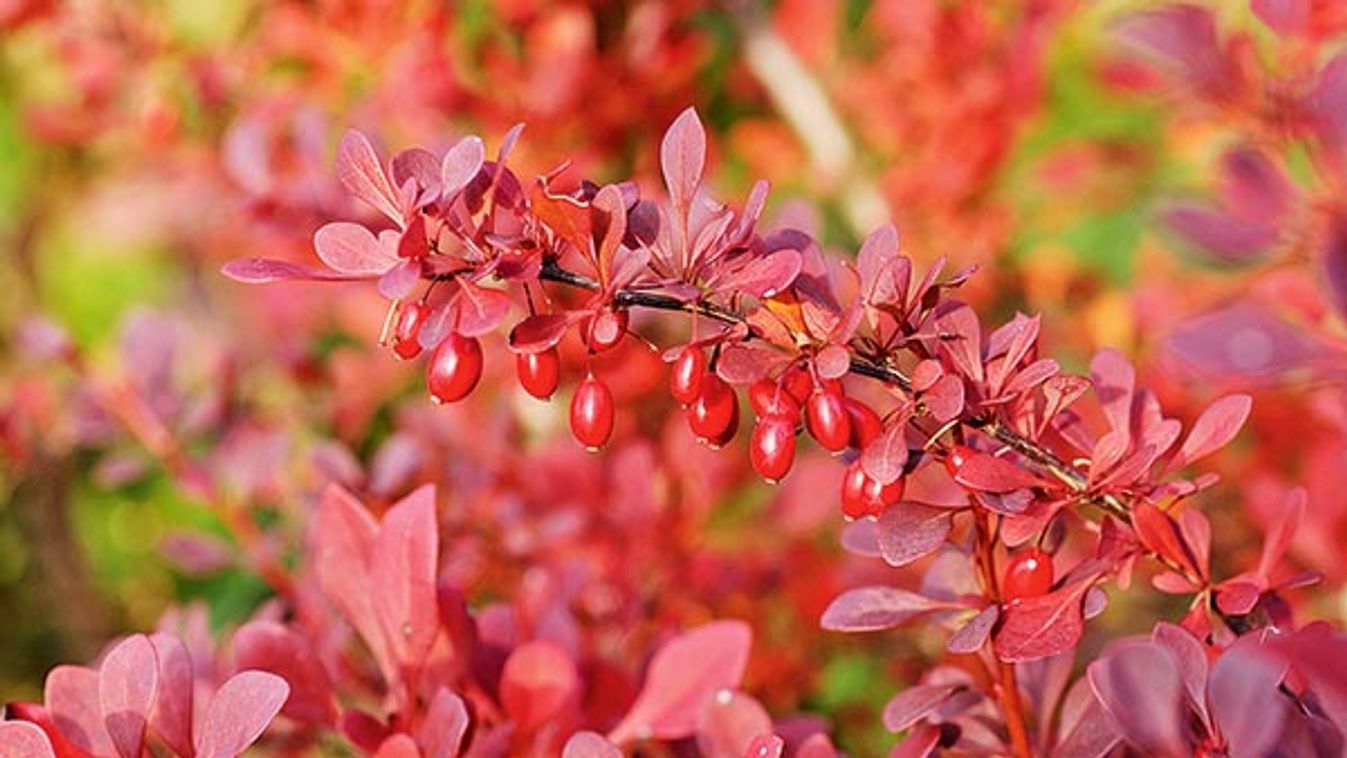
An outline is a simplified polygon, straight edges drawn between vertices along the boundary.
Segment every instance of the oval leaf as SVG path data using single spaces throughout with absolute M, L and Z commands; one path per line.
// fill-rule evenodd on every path
M 872 586 L 849 590 L 835 599 L 823 613 L 821 624 L 824 629 L 850 632 L 873 631 L 891 628 L 912 620 L 932 611 L 948 609 L 951 605 L 911 592 L 890 586 Z
M 104 725 L 118 753 L 123 758 L 140 758 L 150 711 L 154 703 L 158 682 L 158 666 L 154 648 L 146 636 L 138 634 L 127 638 L 109 652 L 100 666 L 98 692 Z
M 314 246 L 320 258 L 332 269 L 347 275 L 372 277 L 381 275 L 398 263 L 396 252 L 387 248 L 364 225 L 348 222 L 331 222 L 319 228 L 314 236 Z
M 0 755 L 4 758 L 55 758 L 55 752 L 45 732 L 34 724 L 23 721 L 0 721 Z
M 289 693 L 289 688 L 283 679 L 270 673 L 255 671 L 244 671 L 233 676 L 223 684 L 207 706 L 195 739 L 195 758 L 236 758 L 259 737 L 282 707 Z

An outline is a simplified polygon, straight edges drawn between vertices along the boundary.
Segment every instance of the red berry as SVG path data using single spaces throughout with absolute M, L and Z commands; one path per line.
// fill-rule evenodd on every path
M 704 351 L 700 346 L 688 345 L 680 351 L 671 368 L 670 377 L 670 392 L 674 399 L 685 407 L 695 401 L 704 375 L 707 371 L 707 359 Z
M 739 409 L 736 401 L 733 408 L 730 424 L 725 429 L 719 436 L 704 440 L 711 449 L 718 450 L 731 442 L 736 434 L 739 427 Z
M 755 426 L 750 443 L 750 458 L 755 471 L 770 483 L 776 483 L 785 477 L 791 469 L 795 453 L 795 421 L 790 417 L 779 415 L 768 415 L 760 420 Z
M 1008 602 L 1016 600 L 1038 597 L 1048 593 L 1054 580 L 1054 570 L 1051 556 L 1041 550 L 1033 548 L 1021 552 L 1013 557 L 1006 567 L 1002 590 L 1003 598 Z
M 808 370 L 799 365 L 789 369 L 781 375 L 779 382 L 782 386 L 796 401 L 800 405 L 804 405 L 814 389 L 813 381 Z
M 905 489 L 905 479 L 901 476 L 888 484 L 880 484 L 877 480 L 869 479 L 866 491 L 867 496 L 873 503 L 877 504 L 880 513 L 889 507 L 897 504 L 901 499 Z
M 817 390 L 809 398 L 806 408 L 806 425 L 810 433 L 823 448 L 832 452 L 840 452 L 849 445 L 851 434 L 851 424 L 840 393 L 825 387 Z
M 572 399 L 570 409 L 570 418 L 572 431 L 575 438 L 589 450 L 594 451 L 602 447 L 611 437 L 614 423 L 614 404 L 611 392 L 605 383 L 590 374 L 577 386 Z
M 749 390 L 749 397 L 752 407 L 759 418 L 766 418 L 770 416 L 784 416 L 791 420 L 793 424 L 798 424 L 800 412 L 800 405 L 790 393 L 779 383 L 767 378 L 763 378 L 752 384 Z
M 883 432 L 883 423 L 879 416 L 872 408 L 862 401 L 846 396 L 843 401 L 850 422 L 851 432 L 849 443 L 851 447 L 862 450 Z
M 423 303 L 409 303 L 403 308 L 398 317 L 393 336 L 392 347 L 394 352 L 400 359 L 407 360 L 412 359 L 421 353 L 422 347 L 419 342 L 419 334 L 429 312 L 429 307 Z
M 944 462 L 945 466 L 951 477 L 957 477 L 960 471 L 967 462 L 977 454 L 975 450 L 965 445 L 955 445 L 947 452 Z
M 560 357 L 556 348 L 552 347 L 536 353 L 516 353 L 516 368 L 520 385 L 533 397 L 545 400 L 550 398 L 558 387 L 560 376 Z
M 477 384 L 482 375 L 483 357 L 480 343 L 476 338 L 464 336 L 455 332 L 445 337 L 433 353 L 427 368 L 427 384 L 433 400 L 442 403 L 456 402 L 468 396 Z
M 854 519 L 870 516 L 878 517 L 888 508 L 898 503 L 901 499 L 905 489 L 905 479 L 901 476 L 885 486 L 864 472 L 861 462 L 857 460 L 848 467 L 844 476 L 842 488 L 842 508 L 845 516 Z
M 698 394 L 694 401 L 687 409 L 686 414 L 689 426 L 695 435 L 704 441 L 715 443 L 724 444 L 727 430 L 738 425 L 738 405 L 734 390 L 717 375 L 709 372 L 703 375 Z
M 629 321 L 629 316 L 626 310 L 613 309 L 599 314 L 590 319 L 586 319 L 582 327 L 587 344 L 591 352 L 598 353 L 606 351 L 618 344 L 626 332 Z

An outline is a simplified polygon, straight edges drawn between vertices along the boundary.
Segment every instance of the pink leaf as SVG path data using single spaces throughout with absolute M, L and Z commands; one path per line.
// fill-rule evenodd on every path
M 692 734 L 705 700 L 723 689 L 733 689 L 739 685 L 747 663 L 752 637 L 751 627 L 740 621 L 719 621 L 704 625 L 673 639 L 658 650 L 650 663 L 645 683 L 628 713 L 608 736 L 611 741 L 620 744 L 635 738 L 676 739 Z
M 824 630 L 854 632 L 883 630 L 903 624 L 933 611 L 949 609 L 951 605 L 905 590 L 888 586 L 871 586 L 849 590 L 833 600 L 823 614 L 821 624 Z
M 772 734 L 763 734 L 752 739 L 742 754 L 742 758 L 781 758 L 785 747 L 784 740 L 779 736 Z
M 1197 420 L 1170 466 L 1170 470 L 1176 470 L 1222 448 L 1233 439 L 1245 422 L 1251 410 L 1252 400 L 1249 396 L 1240 394 L 1223 397 L 1210 405 Z
M 900 414 L 899 418 L 891 421 L 882 434 L 868 445 L 862 453 L 861 465 L 868 476 L 883 484 L 889 484 L 901 476 L 908 457 L 908 450 L 906 440 L 906 414 Z
M 221 272 L 227 277 L 241 283 L 252 284 L 291 281 L 349 281 L 365 277 L 357 275 L 345 274 L 326 269 L 278 260 L 255 258 L 243 258 L 230 261 L 221 268 Z
M 111 650 L 104 659 L 99 670 L 99 700 L 105 726 L 118 753 L 124 758 L 140 758 L 150 711 L 154 703 L 158 682 L 158 666 L 154 648 L 146 636 L 137 634 L 127 638 Z
M 706 136 L 702 125 L 694 108 L 688 108 L 682 112 L 669 128 L 663 138 L 661 146 L 661 167 L 671 201 L 680 214 L 685 217 L 704 169 L 706 153 Z
M 402 300 L 411 295 L 420 279 L 422 271 L 422 261 L 414 259 L 404 259 L 379 276 L 377 284 L 377 289 L 380 295 L 390 300 Z
M 1270 28 L 1282 35 L 1295 35 L 1303 33 L 1308 27 L 1311 15 L 1311 0 L 1252 0 L 1251 7 L 1256 16 Z
M 801 255 L 798 251 L 786 249 L 777 251 L 765 256 L 753 259 L 716 285 L 716 289 L 734 291 L 750 295 L 756 298 L 767 298 L 775 295 L 790 286 L 800 272 L 803 262 Z
M 73 744 L 88 754 L 100 756 L 111 756 L 117 752 L 103 722 L 99 700 L 99 672 L 82 666 L 61 665 L 54 668 L 47 674 L 44 691 L 44 701 L 55 727 Z
M 893 732 L 900 732 L 915 724 L 941 705 L 963 685 L 955 683 L 943 684 L 919 684 L 904 689 L 885 706 L 883 713 L 883 721 L 886 728 Z
M 568 740 L 562 752 L 562 758 L 623 758 L 623 753 L 619 748 L 602 736 L 596 733 L 588 731 L 575 732 Z
M 34 724 L 23 721 L 5 721 L 0 723 L 0 755 L 4 758 L 56 758 L 51 742 L 44 731 Z
M 379 161 L 377 154 L 368 139 L 360 132 L 352 130 L 345 133 L 337 148 L 336 169 L 339 180 L 353 194 L 393 220 L 400 223 L 402 219 L 395 192 Z
M 767 349 L 749 344 L 735 342 L 726 345 L 722 348 L 716 368 L 717 374 L 728 383 L 738 385 L 749 384 L 765 376 L 783 362 L 782 355 L 779 351 Z
M 890 304 L 899 300 L 898 283 L 895 277 L 898 259 L 899 236 L 896 228 L 891 224 L 884 224 L 873 231 L 866 237 L 857 256 L 857 266 L 861 287 L 861 292 L 867 303 L 874 304 Z
M 961 303 L 952 303 L 936 320 L 936 326 L 941 337 L 940 346 L 941 351 L 962 375 L 976 382 L 982 382 L 984 375 L 981 348 L 981 327 L 977 316 L 971 308 Z
M 991 633 L 1000 615 L 999 606 L 991 605 L 985 608 L 955 632 L 950 638 L 947 644 L 947 648 L 950 652 L 959 653 L 974 653 L 985 644 Z
M 976 452 L 967 458 L 954 478 L 957 483 L 969 489 L 983 492 L 1003 494 L 1029 488 L 1043 486 L 1044 482 L 1020 467 L 1002 458 L 981 452 Z
M 448 199 L 458 192 L 476 177 L 484 164 L 485 150 L 482 140 L 476 136 L 466 136 L 447 151 L 442 161 L 440 177 L 442 198 Z
M 289 693 L 289 688 L 283 679 L 272 674 L 256 671 L 243 671 L 224 682 L 206 707 L 195 737 L 195 758 L 236 758 L 258 738 L 282 707 Z
M 963 379 L 951 374 L 947 374 L 940 377 L 923 395 L 921 400 L 937 422 L 944 423 L 954 419 L 963 411 L 965 403 L 965 391 Z
M 699 752 L 705 758 L 741 758 L 756 737 L 772 732 L 772 722 L 770 716 L 759 702 L 750 696 L 737 691 L 723 690 L 707 700 L 699 718 L 696 735 Z
M 940 729 L 930 724 L 923 724 L 910 732 L 888 755 L 888 758 L 927 758 L 935 753 L 941 736 Z
M 1324 236 L 1324 246 L 1321 252 L 1323 277 L 1331 301 L 1342 315 L 1347 315 L 1347 217 L 1339 216 L 1332 219 Z M 1347 57 L 1344 63 L 1347 67 Z
M 825 379 L 836 379 L 845 375 L 850 370 L 850 356 L 848 351 L 840 345 L 833 344 L 825 347 L 813 358 L 814 365 L 821 377 Z
M 347 275 L 375 277 L 383 274 L 399 262 L 395 251 L 388 248 L 365 227 L 359 224 L 348 222 L 330 222 L 318 229 L 314 236 L 314 246 L 320 258 L 333 270 Z
M 342 488 L 332 484 L 324 491 L 314 520 L 310 554 L 315 563 L 320 588 L 327 599 L 359 633 L 386 674 L 392 674 L 392 660 L 374 609 L 369 571 L 378 526 L 365 508 Z
M 1106 349 L 1097 352 L 1090 364 L 1090 372 L 1095 391 L 1109 424 L 1110 430 L 1120 436 L 1120 446 L 1125 451 L 1130 445 L 1130 423 L 1132 400 L 1135 390 L 1135 371 L 1130 362 L 1116 350 Z
M 1093 577 L 1087 577 L 1042 596 L 1020 600 L 1007 606 L 1002 613 L 1002 623 L 994 638 L 994 650 L 999 660 L 1015 663 L 1045 658 L 1069 650 L 1079 642 L 1084 630 L 1083 597 L 1093 584 Z
M 1205 203 L 1190 201 L 1172 203 L 1162 214 L 1164 223 L 1201 251 L 1220 262 L 1232 264 L 1246 264 L 1261 259 L 1279 239 L 1280 232 L 1276 224 L 1262 219 L 1245 219 Z
M 287 717 L 309 724 L 332 725 L 336 717 L 329 678 L 321 662 L 307 641 L 300 634 L 276 622 L 261 620 L 248 623 L 236 631 L 232 640 L 235 670 L 258 670 L 273 673 L 285 679 L 291 690 L 283 711 Z
M 507 715 L 525 732 L 529 732 L 556 718 L 578 698 L 581 682 L 575 663 L 568 652 L 553 642 L 542 640 L 535 640 L 523 644 L 511 653 L 502 670 L 500 684 L 501 699 Z
M 454 758 L 459 754 L 463 739 L 470 725 L 470 718 L 463 699 L 446 688 L 440 686 L 426 711 L 426 715 L 417 732 L 417 741 L 421 747 L 424 758 Z
M 430 152 L 421 148 L 412 148 L 396 154 L 391 162 L 391 174 L 393 183 L 400 187 L 410 180 L 422 189 L 438 186 L 440 182 L 440 161 Z
M 396 504 L 387 512 L 379 529 L 372 555 L 370 574 L 373 605 L 392 656 L 404 670 L 418 667 L 426 656 L 438 630 L 436 606 L 436 582 L 438 547 L 438 527 L 433 486 L 427 485 L 418 489 Z
M 1307 491 L 1303 488 L 1297 487 L 1290 492 L 1286 498 L 1283 512 L 1268 532 L 1264 543 L 1257 570 L 1258 575 L 1267 579 L 1285 554 L 1305 516 L 1307 505 Z
M 383 740 L 374 754 L 374 758 L 423 758 L 414 740 L 408 735 L 404 733 L 396 733 Z
M 508 313 L 511 306 L 511 300 L 503 290 L 480 287 L 472 284 L 464 283 L 455 303 L 457 310 L 457 331 L 465 336 L 476 337 L 494 332 Z
M 194 671 L 190 654 L 184 642 L 176 636 L 160 632 L 150 636 L 150 642 L 154 647 L 158 670 L 158 691 L 148 724 L 172 750 L 181 756 L 190 756 L 194 697 Z
M 935 551 L 943 544 L 951 531 L 953 511 L 912 502 L 904 502 L 886 510 L 877 523 L 878 545 L 884 560 L 892 566 L 898 567 L 903 566 Z

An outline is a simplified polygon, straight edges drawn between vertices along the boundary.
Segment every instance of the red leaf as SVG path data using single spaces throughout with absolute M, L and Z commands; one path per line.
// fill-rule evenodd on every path
M 911 732 L 889 752 L 888 758 L 927 758 L 933 755 L 939 743 L 941 734 L 939 728 L 929 724 L 922 724 Z
M 485 159 L 485 149 L 482 140 L 476 136 L 466 136 L 447 151 L 442 161 L 440 171 L 441 197 L 447 199 L 451 197 L 475 178 L 481 169 Z
M 394 672 L 387 644 L 383 638 L 382 628 L 375 613 L 369 572 L 378 526 L 367 510 L 346 491 L 332 484 L 323 493 L 314 520 L 310 556 L 314 560 L 320 588 L 327 599 L 357 631 L 370 649 L 383 672 L 391 677 Z
M 541 352 L 555 346 L 564 336 L 568 327 L 585 316 L 580 312 L 567 312 L 530 315 L 513 327 L 509 336 L 509 343 L 512 350 L 522 353 L 532 353 Z
M 1135 390 L 1135 372 L 1131 363 L 1116 350 L 1105 349 L 1097 352 L 1090 364 L 1090 372 L 1095 391 L 1109 424 L 1110 430 L 1119 436 L 1119 444 L 1123 451 L 1130 447 L 1130 424 L 1132 401 Z
M 980 384 L 984 377 L 981 349 L 981 329 L 979 321 L 974 311 L 966 305 L 949 301 L 953 304 L 937 317 L 936 326 L 941 336 L 940 347 L 941 351 L 962 375 Z
M 825 347 L 814 357 L 813 362 L 820 377 L 824 379 L 835 379 L 843 376 L 850 370 L 850 356 L 847 350 L 839 345 L 833 344 Z
M 426 711 L 426 715 L 417 732 L 417 741 L 422 749 L 423 758 L 454 758 L 459 754 L 463 739 L 470 724 L 470 718 L 463 699 L 444 687 L 440 686 Z
M 884 432 L 866 447 L 862 454 L 861 463 L 866 475 L 883 484 L 890 484 L 901 476 L 908 457 L 908 449 L 906 439 L 906 429 L 907 413 L 900 413 L 896 419 L 891 420 Z
M 1191 576 L 1199 576 L 1200 573 L 1194 563 L 1177 525 L 1171 517 L 1148 503 L 1140 503 L 1133 509 L 1132 520 L 1138 538 L 1148 549 L 1176 563 Z
M 871 586 L 849 590 L 833 600 L 823 614 L 821 624 L 824 630 L 854 632 L 883 630 L 903 624 L 934 611 L 948 609 L 955 606 L 891 586 Z
M 731 343 L 722 348 L 715 372 L 728 383 L 736 385 L 750 384 L 765 376 L 783 362 L 782 352 L 743 343 Z
M 500 681 L 501 699 L 507 714 L 522 731 L 529 732 L 556 718 L 577 699 L 581 683 L 575 664 L 569 653 L 556 644 L 545 640 L 536 640 L 525 643 L 513 651 L 505 662 Z
M 370 566 L 370 588 L 373 594 L 373 603 L 392 657 L 405 669 L 418 667 L 428 652 L 438 631 L 436 588 L 438 537 L 434 487 L 429 484 L 418 489 L 396 504 L 387 512 L 379 528 Z
M 440 185 L 440 161 L 430 152 L 421 148 L 412 148 L 398 153 L 391 161 L 390 169 L 393 184 L 400 187 L 410 180 L 423 189 Z
M 278 260 L 255 258 L 242 258 L 230 261 L 221 268 L 221 272 L 227 277 L 241 283 L 252 284 L 291 281 L 349 281 L 364 278 L 364 276 L 345 274 L 327 269 L 315 267 Z
M 352 130 L 345 133 L 337 147 L 336 170 L 339 180 L 350 192 L 393 220 L 400 223 L 403 216 L 398 206 L 394 189 L 380 164 L 379 159 L 368 139 L 360 132 Z
M 741 758 L 745 756 L 755 738 L 772 732 L 772 720 L 761 704 L 750 696 L 733 690 L 721 690 L 706 701 L 699 718 L 696 738 L 700 755 L 706 758 Z
M 1282 559 L 1304 518 L 1307 506 L 1307 491 L 1303 488 L 1297 487 L 1288 494 L 1283 511 L 1266 536 L 1256 574 L 1267 580 L 1271 573 Z
M 878 521 L 876 530 L 880 552 L 886 562 L 895 567 L 903 566 L 935 551 L 944 543 L 951 530 L 953 511 L 913 502 L 904 502 L 886 510 Z
M 235 758 L 258 738 L 282 707 L 290 691 L 284 680 L 272 674 L 256 671 L 243 671 L 224 682 L 205 709 L 195 740 L 195 758 Z
M 754 258 L 721 281 L 716 283 L 716 290 L 732 290 L 759 298 L 771 297 L 787 288 L 799 274 L 803 264 L 802 257 L 798 251 L 785 249 L 760 257 Z
M 884 224 L 871 232 L 865 239 L 857 256 L 857 270 L 859 275 L 862 295 L 868 304 L 892 304 L 900 301 L 899 284 L 897 280 L 899 237 L 897 230 L 892 224 Z M 906 276 L 900 286 L 906 286 Z
M 111 650 L 104 659 L 99 670 L 99 700 L 105 726 L 118 753 L 124 758 L 140 758 L 150 711 L 154 703 L 158 682 L 158 668 L 154 648 L 146 636 L 138 634 L 127 638 Z
M 981 611 L 953 634 L 947 644 L 947 648 L 950 652 L 959 653 L 974 653 L 985 644 L 1000 615 L 999 606 L 991 605 Z
M 1170 466 L 1170 470 L 1176 470 L 1222 448 L 1232 440 L 1243 425 L 1251 410 L 1252 400 L 1248 395 L 1239 394 L 1224 397 L 1211 404 L 1194 424 L 1189 434 Z
M 181 756 L 191 755 L 194 690 L 194 670 L 188 649 L 180 638 L 161 632 L 150 635 L 150 642 L 154 647 L 158 670 L 158 691 L 150 717 L 149 725 L 172 750 Z
M 567 742 L 562 752 L 562 758 L 624 758 L 621 750 L 602 736 L 596 733 L 588 731 L 580 731 L 572 735 Z
M 235 632 L 232 641 L 235 670 L 258 670 L 273 673 L 285 679 L 291 691 L 283 711 L 286 716 L 304 723 L 330 726 L 335 722 L 336 714 L 332 698 L 331 684 L 325 669 L 307 641 L 301 635 L 281 624 L 272 621 L 258 620 L 246 624 Z
M 0 721 L 0 746 L 4 747 L 0 754 L 6 758 L 56 758 L 51 742 L 41 728 L 25 721 Z
M 404 733 L 392 734 L 382 742 L 375 753 L 373 758 L 421 758 L 420 752 L 412 737 Z
M 381 275 L 396 265 L 399 261 L 395 249 L 390 249 L 363 225 L 349 222 L 330 222 L 319 228 L 314 236 L 314 246 L 320 258 L 333 270 L 347 275 L 372 277 Z
M 1035 660 L 1067 651 L 1078 643 L 1083 633 L 1083 598 L 1093 583 L 1094 576 L 1090 576 L 1074 582 L 1045 595 L 1021 600 L 1007 605 L 1002 614 L 1002 625 L 995 635 L 993 645 L 995 653 L 1000 660 L 1013 663 Z
M 752 739 L 742 754 L 742 758 L 781 758 L 785 747 L 784 739 L 774 734 L 763 734 Z
M 695 109 L 690 107 L 682 112 L 665 133 L 661 146 L 661 167 L 672 204 L 685 218 L 704 170 L 706 148 L 706 136 Z
M 500 289 L 479 287 L 465 282 L 454 302 L 456 310 L 456 331 L 466 336 L 475 337 L 494 332 L 507 315 L 511 306 L 511 301 L 508 295 Z
M 957 483 L 969 489 L 977 491 L 1002 494 L 1045 485 L 1043 481 L 1016 465 L 999 457 L 980 452 L 976 452 L 967 458 L 954 478 Z
M 611 741 L 618 744 L 639 738 L 676 739 L 692 734 L 702 707 L 706 700 L 720 690 L 736 688 L 740 683 L 747 663 L 753 633 L 748 625 L 737 621 L 720 621 L 704 625 L 673 639 L 657 651 L 650 663 L 645 683 L 628 713 L 609 735 Z
M 883 711 L 883 723 L 890 732 L 900 732 L 912 726 L 942 704 L 963 685 L 956 683 L 918 684 L 905 689 L 887 703 Z
M 963 380 L 953 374 L 946 374 L 938 379 L 922 396 L 921 401 L 925 405 L 937 422 L 944 423 L 954 419 L 963 411 L 965 403 L 965 390 Z

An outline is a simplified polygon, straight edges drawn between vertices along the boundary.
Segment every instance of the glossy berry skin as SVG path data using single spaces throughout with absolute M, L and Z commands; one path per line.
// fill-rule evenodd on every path
M 806 408 L 806 425 L 810 433 L 823 448 L 831 452 L 840 452 L 848 447 L 851 437 L 851 424 L 841 394 L 826 387 L 817 390 L 810 396 Z
M 686 410 L 687 421 L 692 432 L 701 440 L 717 445 L 722 445 L 729 440 L 724 437 L 732 427 L 737 427 L 738 415 L 737 399 L 732 388 L 714 373 L 705 373 L 701 381 L 698 394 L 693 403 Z
M 740 417 L 737 401 L 734 406 L 730 423 L 720 435 L 716 437 L 703 440 L 712 450 L 719 450 L 732 441 L 739 429 Z
M 795 453 L 795 420 L 789 417 L 780 415 L 769 415 L 759 420 L 755 426 L 750 442 L 750 460 L 756 472 L 770 483 L 775 483 L 783 479 L 789 472 L 793 464 Z
M 704 376 L 707 372 L 707 360 L 705 352 L 700 346 L 688 345 L 681 350 L 672 365 L 669 378 L 671 395 L 677 402 L 686 407 L 696 400 Z
M 559 383 L 561 367 L 559 354 L 556 348 L 552 347 L 536 353 L 516 353 L 516 366 L 519 383 L 531 396 L 543 400 L 549 399 L 555 392 Z
M 901 477 L 886 485 L 882 484 L 866 474 L 859 460 L 849 465 L 844 475 L 841 496 L 843 513 L 847 518 L 856 519 L 867 517 L 878 517 L 888 508 L 899 503 L 905 490 L 905 479 Z
M 755 382 L 750 386 L 749 393 L 750 402 L 757 416 L 762 419 L 772 416 L 783 416 L 789 418 L 793 423 L 798 424 L 800 415 L 800 403 L 779 383 L 766 377 Z
M 1002 589 L 1003 598 L 1008 602 L 1042 596 L 1050 591 L 1054 578 L 1054 568 L 1051 556 L 1039 549 L 1029 549 L 1016 554 L 1006 566 Z
M 590 451 L 596 451 L 608 442 L 612 434 L 614 423 L 614 403 L 612 394 L 606 383 L 589 374 L 577 387 L 571 401 L 570 418 L 572 432 L 575 438 Z
M 795 366 L 784 372 L 777 382 L 795 399 L 797 404 L 802 406 L 806 403 L 814 388 L 813 381 L 808 370 L 800 366 Z
M 608 313 L 616 322 L 616 328 L 612 334 L 600 334 L 601 330 L 596 327 L 600 319 L 608 320 L 607 316 L 602 315 L 586 320 L 582 326 L 586 342 L 591 352 L 598 353 L 605 352 L 618 344 L 627 331 L 630 316 L 626 310 L 613 310 Z
M 483 357 L 480 343 L 476 338 L 464 336 L 456 332 L 450 334 L 437 346 L 427 366 L 427 382 L 432 398 L 438 403 L 452 403 L 466 398 L 476 386 L 482 375 Z
M 849 443 L 854 449 L 862 450 L 883 432 L 883 424 L 881 418 L 872 408 L 862 401 L 846 396 L 843 401 L 850 423 L 851 434 Z
M 957 477 L 960 471 L 967 462 L 977 454 L 975 450 L 965 445 L 954 445 L 946 455 L 944 462 L 945 466 L 951 477 Z
M 414 358 L 422 352 L 422 347 L 419 342 L 419 334 L 429 312 L 429 307 L 422 303 L 409 303 L 400 311 L 394 331 L 392 343 L 392 348 L 396 356 L 404 361 Z

